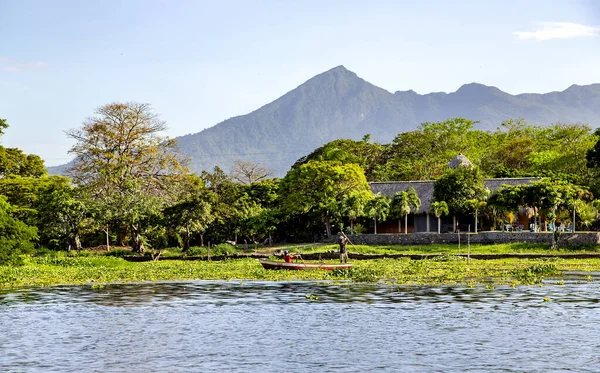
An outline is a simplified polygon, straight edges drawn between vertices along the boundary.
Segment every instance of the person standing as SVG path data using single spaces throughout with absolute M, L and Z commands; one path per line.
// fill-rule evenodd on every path
M 340 263 L 345 262 L 343 263 L 347 263 L 348 257 L 347 250 L 346 246 L 349 241 L 349 239 L 343 235 L 340 235 L 338 240 L 339 248 L 340 259 Z

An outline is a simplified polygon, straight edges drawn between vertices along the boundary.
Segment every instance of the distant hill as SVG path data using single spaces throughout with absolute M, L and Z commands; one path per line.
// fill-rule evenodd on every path
M 181 150 L 192 158 L 191 167 L 193 171 L 212 170 L 216 164 L 227 172 L 235 160 L 252 161 L 275 171 L 276 176 L 283 176 L 297 159 L 309 153 L 318 147 L 334 139 L 345 138 L 357 140 L 369 133 L 374 141 L 390 142 L 397 134 L 415 129 L 423 122 L 444 120 L 453 117 L 462 117 L 480 121 L 476 128 L 483 129 L 494 129 L 507 119 L 523 118 L 532 124 L 571 123 L 582 122 L 594 127 L 600 126 L 600 84 L 581 86 L 574 85 L 563 91 L 543 94 L 529 94 L 511 95 L 496 88 L 475 83 L 467 84 L 452 93 L 433 93 L 421 95 L 413 91 L 398 91 L 393 94 L 362 79 L 341 65 L 314 77 L 276 100 L 248 114 L 231 118 L 200 132 L 176 138 Z M 58 171 L 58 167 L 49 169 L 50 173 Z

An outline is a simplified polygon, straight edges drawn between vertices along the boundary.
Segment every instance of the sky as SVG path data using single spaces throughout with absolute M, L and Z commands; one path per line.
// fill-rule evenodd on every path
M 63 164 L 73 158 L 67 153 L 73 143 L 65 134 L 66 130 L 77 128 L 102 104 L 131 101 L 149 103 L 170 128 L 165 135 L 172 137 L 198 132 L 229 118 L 249 113 L 274 100 L 316 75 L 341 64 L 364 79 L 391 92 L 411 89 L 421 94 L 433 92 L 455 92 L 461 85 L 473 82 L 494 86 L 510 94 L 561 91 L 573 84 L 585 85 L 600 82 L 600 1 L 504 0 L 451 1 L 353 0 L 254 0 L 250 1 L 114 0 L 59 1 L 55 0 L 0 0 L 0 118 L 7 119 L 10 127 L 0 139 L 1 144 L 41 156 L 48 166 Z

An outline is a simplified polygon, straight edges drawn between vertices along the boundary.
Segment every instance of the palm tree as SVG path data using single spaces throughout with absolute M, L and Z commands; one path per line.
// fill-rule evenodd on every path
M 407 217 L 411 211 L 411 207 L 414 212 L 418 210 L 421 204 L 421 201 L 417 194 L 415 189 L 411 187 L 405 191 L 397 192 L 394 196 L 392 200 L 391 208 L 391 212 L 393 216 L 399 219 L 398 224 L 398 232 L 402 231 L 401 230 L 401 225 L 400 218 L 404 216 L 405 224 L 405 234 L 407 234 Z
M 434 215 L 438 220 L 438 234 L 442 233 L 441 232 L 441 217 L 442 215 L 447 216 L 449 213 L 449 211 L 447 203 L 443 201 L 438 201 L 440 202 L 433 202 L 431 205 L 431 209 Z
M 344 197 L 342 201 L 341 211 L 343 215 L 349 219 L 351 225 L 350 228 L 351 233 L 354 234 L 354 227 L 353 223 L 360 217 L 365 216 L 366 205 L 369 200 L 373 198 L 372 192 L 368 191 L 361 191 L 357 192 L 354 192 Z
M 377 234 L 377 220 L 385 220 L 388 216 L 390 204 L 388 197 L 378 194 L 372 199 L 368 201 L 365 209 L 367 216 L 374 219 L 375 226 L 374 227 L 374 233 Z

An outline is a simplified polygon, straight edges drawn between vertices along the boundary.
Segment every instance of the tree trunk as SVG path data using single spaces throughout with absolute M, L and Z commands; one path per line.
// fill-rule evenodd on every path
M 575 231 L 576 215 L 576 205 L 574 200 L 573 213 L 572 226 L 573 224 L 572 230 L 573 234 Z
M 441 234 L 441 217 L 436 218 L 438 219 L 438 234 Z
M 398 233 L 401 233 L 402 232 L 401 223 L 401 219 L 399 219 L 398 222 Z
M 350 228 L 351 234 L 354 234 L 353 229 L 353 220 L 350 220 L 351 226 Z
M 478 231 L 478 210 L 476 210 L 475 213 L 475 226 L 474 233 L 477 233 Z
M 374 234 L 377 234 L 377 220 L 375 217 L 374 222 Z
M 331 223 L 329 219 L 330 218 L 325 218 L 324 221 L 325 226 L 326 230 L 326 234 L 328 239 L 331 238 Z
M 109 231 L 109 227 L 108 224 L 104 230 L 106 237 L 106 243 L 107 251 L 110 251 L 110 240 Z
M 126 241 L 127 241 L 126 237 L 126 233 L 122 231 L 119 231 L 117 235 L 117 242 L 118 246 L 122 246 L 120 247 L 126 246 Z
M 68 251 L 75 250 L 80 251 L 82 248 L 80 240 L 78 233 L 72 233 L 68 239 Z
M 190 233 L 189 228 L 190 227 L 186 226 L 186 231 L 185 229 L 186 236 L 184 242 L 184 246 L 183 251 L 185 252 L 189 250 L 190 246 Z
M 140 235 L 138 226 L 134 225 L 131 226 L 133 239 L 132 246 L 132 251 L 137 253 L 142 254 L 145 252 L 145 248 L 142 239 L 141 235 Z
M 403 233 L 407 234 L 407 215 L 404 216 L 405 220 L 405 232 Z
M 204 247 L 204 234 L 202 234 L 204 233 L 200 234 L 201 243 L 201 247 Z

